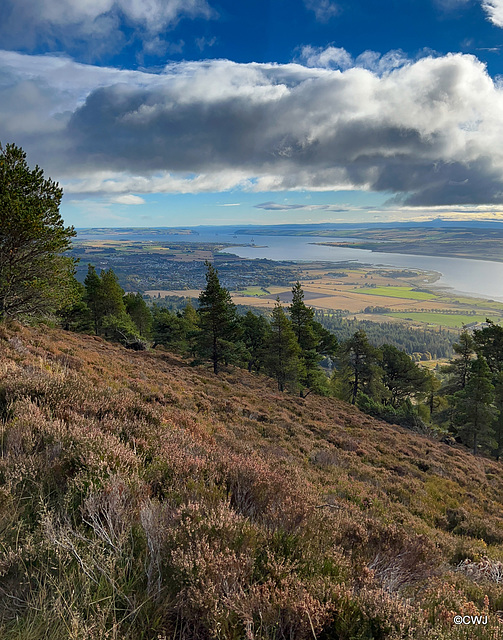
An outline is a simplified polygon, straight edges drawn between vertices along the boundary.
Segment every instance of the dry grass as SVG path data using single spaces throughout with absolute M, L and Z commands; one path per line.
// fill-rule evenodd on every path
M 276 392 L 270 380 L 232 368 L 217 378 L 204 367 L 194 368 L 176 356 L 162 352 L 135 353 L 94 338 L 44 328 L 31 329 L 0 325 L 0 636 L 8 640 L 73 639 L 299 639 L 338 640 L 400 638 L 452 640 L 467 637 L 453 623 L 454 614 L 488 613 L 488 625 L 470 629 L 470 638 L 501 638 L 498 614 L 503 608 L 503 584 L 491 577 L 503 562 L 502 465 L 373 419 L 338 401 L 309 395 L 305 400 Z

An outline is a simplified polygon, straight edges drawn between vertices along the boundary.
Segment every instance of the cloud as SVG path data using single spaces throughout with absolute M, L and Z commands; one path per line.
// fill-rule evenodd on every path
M 344 212 L 349 210 L 345 207 L 341 208 L 340 205 L 318 204 L 289 204 L 277 203 L 273 201 L 270 201 L 254 205 L 254 208 L 260 208 L 258 209 L 277 211 L 297 210 L 320 211 Z
M 496 26 L 503 27 L 503 0 L 482 0 L 482 7 L 488 15 L 488 19 Z
M 341 69 L 293 64 L 240 64 L 224 60 L 172 63 L 159 73 L 121 70 L 78 64 L 67 58 L 0 52 L 0 140 L 17 142 L 27 150 L 29 163 L 40 163 L 48 175 L 62 182 L 66 193 L 124 195 L 154 193 L 198 193 L 233 190 L 258 191 L 365 189 L 387 193 L 395 206 L 475 205 L 503 203 L 503 88 L 493 82 L 482 63 L 473 56 L 458 54 L 407 61 L 395 53 L 375 58 L 369 55 L 359 57 L 361 65 Z M 314 52 L 322 59 L 323 50 Z
M 130 205 L 136 205 L 145 204 L 145 200 L 137 195 L 131 194 L 124 194 L 111 199 L 111 202 L 119 204 Z
M 340 7 L 336 3 L 329 0 L 304 0 L 304 3 L 307 9 L 314 12 L 316 19 L 320 22 L 327 22 L 334 17 L 340 13 Z
M 195 38 L 195 41 L 196 45 L 201 52 L 206 48 L 208 48 L 213 47 L 216 43 L 218 38 L 214 37 L 210 38 L 203 37 L 199 37 L 201 38 Z
M 300 61 L 309 67 L 346 70 L 354 67 L 364 68 L 382 74 L 404 65 L 409 61 L 405 54 L 400 50 L 392 50 L 384 55 L 370 50 L 365 51 L 355 59 L 343 48 L 331 46 L 325 48 L 308 45 L 301 48 Z
M 297 209 L 303 209 L 304 207 L 303 205 L 299 205 L 295 204 L 289 205 L 284 204 L 276 203 L 272 201 L 261 203 L 253 206 L 257 208 L 265 210 L 274 210 L 272 211 L 280 210 L 278 211 Z
M 162 53 L 165 49 L 159 36 L 175 26 L 183 18 L 211 18 L 217 14 L 204 0 L 123 0 L 29 0 L 4 0 L 2 8 L 2 20 L 0 24 L 0 36 L 5 47 L 33 49 L 40 45 L 48 46 L 53 49 L 57 49 L 64 44 L 71 52 L 83 48 L 97 58 L 105 51 L 114 50 L 126 44 L 126 31 L 133 29 L 133 35 L 143 40 L 147 49 L 152 53 L 158 51 Z

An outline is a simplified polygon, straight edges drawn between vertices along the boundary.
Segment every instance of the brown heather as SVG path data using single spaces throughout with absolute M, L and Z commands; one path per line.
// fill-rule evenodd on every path
M 503 638 L 503 477 L 501 464 L 378 421 L 341 402 L 309 395 L 306 400 L 277 392 L 273 381 L 232 368 L 215 377 L 206 367 L 195 367 L 167 352 L 134 353 L 96 338 L 44 328 L 31 329 L 0 325 L 0 638 L 7 640 L 313 640 L 447 640 Z M 488 615 L 488 625 L 454 626 L 454 615 Z

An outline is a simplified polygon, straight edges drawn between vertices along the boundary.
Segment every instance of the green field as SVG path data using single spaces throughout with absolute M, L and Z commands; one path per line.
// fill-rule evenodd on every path
M 414 291 L 411 287 L 389 286 L 383 286 L 379 287 L 354 289 L 350 292 L 357 293 L 362 293 L 371 295 L 418 300 L 430 300 L 438 297 L 434 294 L 421 291 Z
M 442 301 L 448 304 L 458 304 L 467 305 L 473 309 L 477 308 L 482 310 L 491 309 L 495 311 L 503 311 L 503 305 L 501 302 L 490 300 L 479 299 L 468 297 L 448 297 L 442 294 Z
M 418 322 L 433 324 L 449 327 L 460 328 L 465 324 L 476 322 L 484 322 L 488 316 L 484 315 L 475 315 L 453 314 L 422 312 L 398 312 L 394 313 L 385 314 L 393 317 L 412 320 Z M 491 319 L 496 322 L 501 321 L 501 317 L 492 317 Z

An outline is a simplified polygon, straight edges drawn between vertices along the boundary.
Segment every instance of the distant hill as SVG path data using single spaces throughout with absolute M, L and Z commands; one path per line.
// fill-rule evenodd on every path
M 230 227 L 236 234 L 257 235 L 265 235 L 272 232 L 276 235 L 303 235 L 302 231 L 313 235 L 317 231 L 322 232 L 355 229 L 404 229 L 431 228 L 454 229 L 472 229 L 483 228 L 503 231 L 503 222 L 494 220 L 456 220 L 438 218 L 419 222 L 409 221 L 346 223 L 289 224 L 246 226 L 238 228 Z
M 179 357 L 162 351 L 132 352 L 98 338 L 51 329 L 0 326 L 0 638 L 60 640 L 66 638 L 174 639 L 360 640 L 385 639 L 452 640 L 466 637 L 467 626 L 453 624 L 456 615 L 482 617 L 469 626 L 470 638 L 500 639 L 503 604 L 503 464 L 369 417 L 341 401 L 310 395 L 304 399 L 277 392 L 273 381 L 232 367 L 216 378 L 207 367 L 191 367 Z

